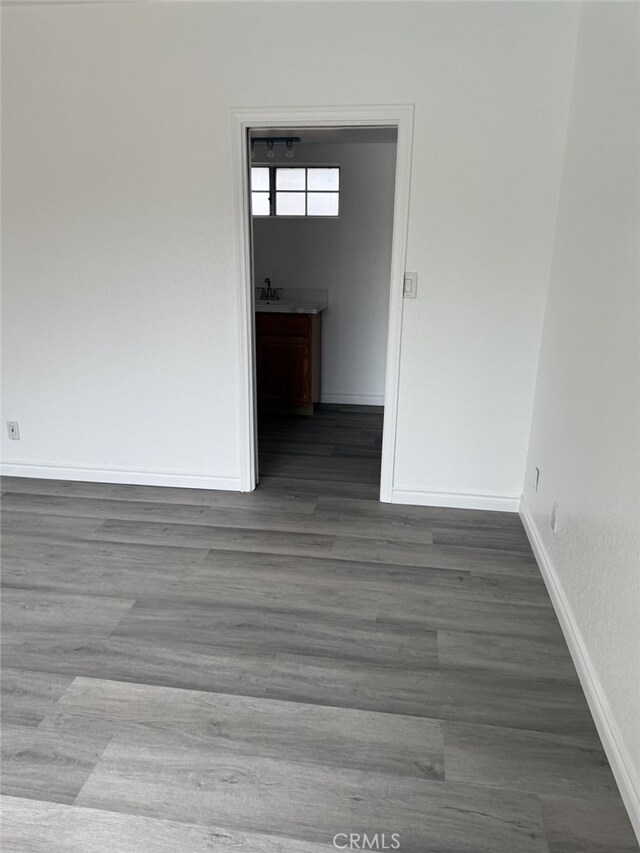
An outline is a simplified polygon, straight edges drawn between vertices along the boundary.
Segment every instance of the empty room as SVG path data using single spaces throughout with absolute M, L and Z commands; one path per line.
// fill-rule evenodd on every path
M 366 0 L 2 0 L 2 820 L 0 848 L 7 853 L 325 853 L 360 850 L 412 853 L 639 853 L 640 825 L 640 4 L 635 2 L 451 2 Z

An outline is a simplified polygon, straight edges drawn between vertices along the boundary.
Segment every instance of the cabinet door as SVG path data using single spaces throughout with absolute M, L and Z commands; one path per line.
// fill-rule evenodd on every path
M 273 401 L 303 404 L 311 403 L 310 359 L 310 343 L 308 337 L 288 336 L 259 336 L 257 340 L 257 364 L 259 399 L 266 401 Z

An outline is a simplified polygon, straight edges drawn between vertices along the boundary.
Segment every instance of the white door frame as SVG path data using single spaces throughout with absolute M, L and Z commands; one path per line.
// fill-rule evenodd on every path
M 249 178 L 248 133 L 250 129 L 305 127 L 347 127 L 388 126 L 397 128 L 397 149 L 385 387 L 385 393 L 380 500 L 391 503 L 395 460 L 404 279 L 408 228 L 411 160 L 413 132 L 413 105 L 355 106 L 307 107 L 241 108 L 232 110 L 232 143 L 237 261 L 238 314 L 239 424 L 240 482 L 241 491 L 251 491 L 256 488 L 257 466 L 254 313 L 254 288 L 252 278 L 251 237 L 249 198 Z

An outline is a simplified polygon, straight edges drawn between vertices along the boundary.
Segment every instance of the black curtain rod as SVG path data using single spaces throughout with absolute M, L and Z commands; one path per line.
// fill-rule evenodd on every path
M 290 142 L 295 143 L 293 142 L 300 143 L 302 138 L 298 137 L 252 137 L 251 140 L 252 143 L 262 143 L 266 144 L 269 142 L 275 143 Z

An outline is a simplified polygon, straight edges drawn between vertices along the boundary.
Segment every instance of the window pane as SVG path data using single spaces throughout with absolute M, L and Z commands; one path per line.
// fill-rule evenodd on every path
M 269 192 L 251 192 L 252 212 L 252 216 L 267 216 L 270 214 L 269 203 Z
M 276 215 L 287 215 L 292 216 L 296 215 L 305 216 L 305 192 L 278 192 L 276 195 Z
M 317 190 L 338 191 L 339 187 L 339 168 L 309 168 L 307 177 L 309 190 Z
M 251 167 L 251 189 L 255 191 L 269 191 L 269 167 Z
M 276 189 L 281 190 L 305 190 L 305 168 L 276 168 Z
M 339 194 L 331 192 L 312 193 L 308 193 L 308 216 L 337 216 L 339 211 Z

